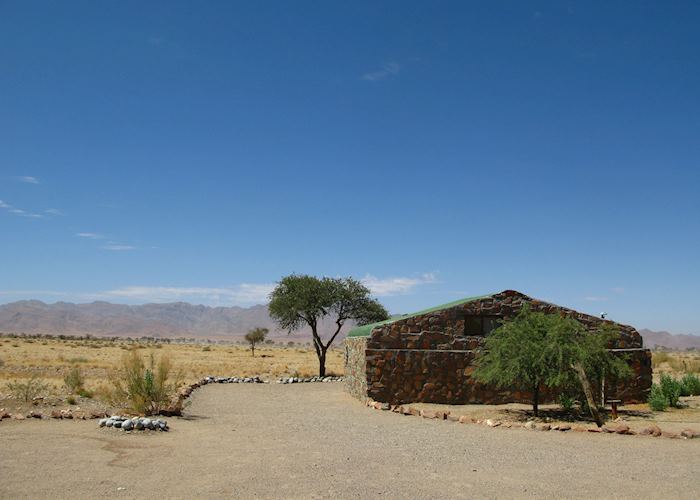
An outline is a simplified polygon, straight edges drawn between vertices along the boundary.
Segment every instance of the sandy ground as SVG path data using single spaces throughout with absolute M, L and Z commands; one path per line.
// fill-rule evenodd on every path
M 678 440 L 633 436 L 526 431 L 422 419 L 369 409 L 344 394 L 341 383 L 285 385 L 211 385 L 195 392 L 186 418 L 170 419 L 171 433 L 126 433 L 96 426 L 96 421 L 3 421 L 0 425 L 0 498 L 96 498 L 100 497 L 147 498 L 239 497 L 244 498 L 358 498 L 375 497 L 404 498 L 494 498 L 525 497 L 592 498 L 696 498 L 700 489 L 700 440 Z

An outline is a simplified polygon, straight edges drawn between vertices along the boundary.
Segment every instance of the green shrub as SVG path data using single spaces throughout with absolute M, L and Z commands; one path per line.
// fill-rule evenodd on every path
M 93 391 L 88 390 L 83 387 L 78 390 L 77 393 L 80 397 L 87 398 L 89 399 L 93 397 L 94 394 Z
M 688 373 L 681 380 L 681 396 L 689 396 L 700 395 L 700 379 L 697 375 Z
M 682 390 L 681 383 L 677 380 L 669 375 L 663 374 L 660 380 L 660 386 L 664 396 L 667 398 L 668 405 L 672 407 L 676 407 Z
M 17 381 L 7 383 L 6 386 L 13 398 L 28 402 L 48 390 L 48 384 L 42 381 L 35 376 L 32 376 L 31 378 L 23 382 Z
M 110 377 L 113 388 L 111 400 L 116 404 L 124 404 L 128 406 L 135 412 L 140 414 L 151 415 L 157 414 L 174 400 L 177 392 L 181 377 L 180 373 L 174 371 L 170 359 L 162 355 L 157 363 L 152 353 L 147 364 L 135 349 L 124 355 L 120 369 Z
M 574 399 L 570 396 L 564 393 L 562 393 L 559 397 L 559 402 L 562 409 L 568 412 L 572 410 L 574 403 Z
M 653 384 L 651 388 L 650 393 L 648 399 L 648 403 L 651 409 L 655 411 L 665 411 L 668 406 L 668 401 L 667 397 L 663 392 L 662 388 L 657 384 Z
M 74 396 L 69 396 L 66 401 L 70 405 L 76 405 L 77 403 L 77 401 Z
M 66 387 L 72 394 L 76 394 L 80 391 L 84 389 L 84 378 L 80 368 L 74 367 L 64 376 L 64 382 Z

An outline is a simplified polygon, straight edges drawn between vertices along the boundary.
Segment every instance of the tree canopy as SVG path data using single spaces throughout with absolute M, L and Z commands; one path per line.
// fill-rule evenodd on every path
M 505 321 L 485 339 L 485 349 L 477 356 L 474 375 L 477 380 L 503 387 L 516 385 L 532 392 L 533 414 L 538 415 L 539 395 L 544 388 L 564 388 L 580 384 L 593 410 L 588 379 L 593 377 L 599 380 L 608 374 L 622 379 L 631 373 L 626 362 L 612 354 L 608 349 L 609 342 L 619 334 L 612 327 L 605 326 L 595 333 L 587 332 L 582 324 L 574 319 L 557 314 L 534 313 L 526 304 L 515 318 Z
M 293 274 L 282 278 L 270 295 L 269 311 L 270 315 L 280 327 L 291 332 L 306 326 L 310 327 L 313 339 L 313 344 L 319 360 L 319 376 L 325 376 L 325 368 L 326 352 L 349 319 L 361 325 L 389 318 L 386 309 L 377 301 L 371 297 L 369 289 L 353 278 L 318 278 L 313 276 Z M 334 322 L 334 328 L 324 336 L 326 340 L 324 341 L 319 330 L 320 322 L 327 317 Z

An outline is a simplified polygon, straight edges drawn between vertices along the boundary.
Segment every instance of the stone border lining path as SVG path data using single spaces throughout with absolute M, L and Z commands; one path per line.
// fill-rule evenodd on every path
M 618 422 L 604 425 L 599 428 L 591 428 L 580 425 L 571 425 L 567 423 L 556 424 L 552 425 L 544 422 L 540 423 L 531 420 L 523 424 L 516 422 L 504 422 L 494 419 L 478 419 L 464 415 L 453 415 L 448 411 L 420 409 L 407 405 L 391 405 L 387 403 L 378 402 L 368 399 L 366 405 L 371 408 L 400 414 L 406 416 L 417 416 L 428 419 L 446 420 L 463 424 L 470 423 L 487 426 L 493 428 L 520 428 L 528 430 L 545 431 L 558 431 L 563 432 L 570 431 L 579 432 L 602 433 L 625 435 L 638 435 L 676 439 L 689 439 L 700 438 L 700 431 L 689 429 L 684 429 L 679 433 L 663 431 L 656 425 L 647 426 L 638 433 L 622 422 Z

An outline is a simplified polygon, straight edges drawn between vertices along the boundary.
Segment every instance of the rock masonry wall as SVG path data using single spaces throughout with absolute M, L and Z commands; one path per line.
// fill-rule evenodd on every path
M 367 384 L 367 359 L 366 355 L 367 337 L 348 337 L 345 342 L 345 378 L 344 378 L 346 390 L 354 397 L 363 401 L 367 398 L 368 385 Z
M 471 378 L 474 357 L 484 343 L 484 336 L 464 336 L 465 316 L 498 316 L 506 319 L 514 317 L 526 302 L 534 311 L 563 314 L 578 320 L 589 330 L 594 331 L 605 323 L 613 325 L 620 331 L 620 338 L 609 346 L 616 354 L 627 356 L 635 375 L 623 384 L 608 382 L 606 389 L 606 398 L 618 398 L 627 403 L 645 401 L 651 384 L 651 352 L 643 348 L 641 336 L 635 329 L 534 299 L 514 291 L 506 291 L 489 297 L 422 315 L 409 317 L 375 328 L 369 337 L 351 337 L 346 340 L 346 386 L 352 395 L 361 399 L 371 398 L 376 401 L 398 404 L 413 402 L 426 402 L 452 404 L 478 403 L 495 404 L 510 402 L 530 402 L 529 392 L 514 389 L 504 389 L 478 383 Z M 542 400 L 553 399 L 556 394 L 544 394 Z M 360 354 L 364 347 L 364 357 Z

